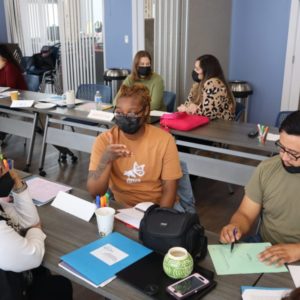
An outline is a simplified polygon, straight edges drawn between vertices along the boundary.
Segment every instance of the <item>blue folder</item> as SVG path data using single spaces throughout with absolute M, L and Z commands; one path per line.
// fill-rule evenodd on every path
M 140 259 L 152 252 L 153 251 L 119 233 L 115 232 L 107 236 L 84 246 L 61 257 L 61 260 L 94 284 L 98 286 L 103 282 L 114 276 L 118 272 Z M 119 250 L 129 255 L 112 265 L 106 263 L 91 253 L 93 251 L 105 245 L 109 247 L 111 245 Z

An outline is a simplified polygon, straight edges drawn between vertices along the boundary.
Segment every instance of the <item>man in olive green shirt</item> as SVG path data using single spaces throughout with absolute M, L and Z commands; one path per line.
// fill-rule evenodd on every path
M 249 182 L 245 188 L 245 195 L 240 206 L 231 219 L 229 224 L 223 227 L 220 236 L 220 241 L 224 243 L 231 243 L 247 234 L 258 217 L 261 215 L 262 219 L 258 237 L 261 241 L 270 242 L 274 245 L 268 248 L 259 255 L 259 259 L 267 263 L 273 263 L 280 265 L 300 260 L 300 155 L 300 111 L 296 111 L 288 116 L 283 122 L 279 129 L 280 135 L 280 140 L 275 143 L 279 149 L 280 154 L 264 161 L 258 166 Z

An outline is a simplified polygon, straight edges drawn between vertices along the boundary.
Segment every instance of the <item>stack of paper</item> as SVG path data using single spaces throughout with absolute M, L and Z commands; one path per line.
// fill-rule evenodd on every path
M 33 105 L 34 101 L 35 100 L 13 100 L 10 107 L 13 108 L 22 108 L 31 107 Z
M 115 277 L 115 274 L 140 259 L 152 252 L 151 250 L 119 233 L 115 232 L 105 237 L 95 241 L 61 257 L 62 262 L 59 263 L 59 266 L 76 276 L 89 283 L 95 287 L 102 286 Z
M 0 87 L 0 93 L 1 93 L 11 88 L 9 87 Z
M 67 106 L 66 100 L 63 96 L 57 95 L 53 95 L 55 96 L 51 96 L 51 97 L 38 100 L 38 102 L 44 102 L 56 104 L 58 106 L 62 107 Z M 75 104 L 83 103 L 84 101 L 79 99 L 75 99 Z
M 32 177 L 25 180 L 28 186 L 29 191 L 35 205 L 40 206 L 45 204 L 49 202 L 55 198 L 60 190 L 66 192 L 71 190 L 71 187 L 60 184 L 53 182 L 47 180 L 39 177 Z
M 139 229 L 141 220 L 144 216 L 144 212 L 151 206 L 154 204 L 151 202 L 143 202 L 138 204 L 134 207 L 125 209 L 119 209 L 117 215 L 116 213 L 115 218 L 137 229 Z
M 265 299 L 272 300 L 281 300 L 283 296 L 287 295 L 291 290 L 290 289 L 282 288 L 270 288 L 260 287 L 242 286 L 241 289 L 242 295 L 242 299 L 245 300 L 267 300 Z

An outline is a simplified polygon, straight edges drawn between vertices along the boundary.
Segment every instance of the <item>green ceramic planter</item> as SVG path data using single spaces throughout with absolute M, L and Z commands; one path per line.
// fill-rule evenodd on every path
M 168 252 L 165 256 L 163 262 L 163 268 L 165 273 L 170 277 L 174 279 L 181 279 L 186 277 L 192 273 L 193 267 L 193 260 L 191 256 L 187 251 L 187 250 L 181 247 L 172 247 L 174 248 L 170 248 Z

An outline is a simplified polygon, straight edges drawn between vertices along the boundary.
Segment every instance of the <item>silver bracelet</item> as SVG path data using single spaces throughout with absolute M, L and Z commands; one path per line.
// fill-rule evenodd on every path
M 14 189 L 13 190 L 14 193 L 20 193 L 26 190 L 27 188 L 28 187 L 26 182 L 22 180 L 22 182 L 21 180 L 22 186 L 18 188 Z

